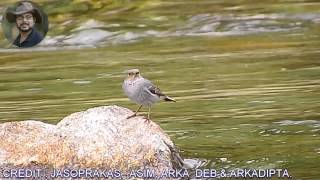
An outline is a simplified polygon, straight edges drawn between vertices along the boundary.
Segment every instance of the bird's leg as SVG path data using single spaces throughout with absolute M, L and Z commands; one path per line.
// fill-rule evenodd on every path
M 148 118 L 150 121 L 150 118 L 151 106 L 149 106 L 148 113 Z
M 146 122 L 148 121 L 149 123 L 150 120 L 150 116 L 151 106 L 149 106 L 148 115 L 148 117 L 144 119 L 146 119 L 145 123 Z
M 140 106 L 137 110 L 133 115 L 127 117 L 127 119 L 131 118 L 136 116 L 140 109 L 141 109 L 142 105 L 140 105 Z

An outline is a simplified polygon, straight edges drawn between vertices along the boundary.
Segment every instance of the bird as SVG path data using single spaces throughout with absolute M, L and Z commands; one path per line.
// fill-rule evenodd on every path
M 159 88 L 156 86 L 149 80 L 141 76 L 139 69 L 132 69 L 125 71 L 127 74 L 127 76 L 122 84 L 122 88 L 124 92 L 130 100 L 139 105 L 141 105 L 139 107 L 133 115 L 127 117 L 127 119 L 131 118 L 136 116 L 140 109 L 144 106 L 149 108 L 148 112 L 148 116 L 147 120 L 150 120 L 150 116 L 151 106 L 155 103 L 161 100 L 175 102 L 177 101 L 161 92 Z

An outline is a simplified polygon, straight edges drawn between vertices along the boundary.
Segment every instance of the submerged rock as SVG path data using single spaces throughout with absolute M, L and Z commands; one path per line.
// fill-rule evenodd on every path
M 86 29 L 100 28 L 104 28 L 106 27 L 104 23 L 100 21 L 94 19 L 91 19 L 87 20 L 88 21 L 81 23 L 83 24 L 79 24 L 81 25 L 73 30 L 75 31 L 78 31 Z
M 107 31 L 99 29 L 86 29 L 88 30 L 83 30 L 77 33 L 71 35 L 64 40 L 63 43 L 71 45 L 76 45 L 80 44 L 89 45 L 87 44 L 93 45 L 97 44 L 101 42 L 104 42 L 106 38 L 111 36 L 115 34 L 114 33 Z
M 132 170 L 146 168 L 154 171 L 158 174 L 167 169 L 177 169 L 182 167 L 182 161 L 171 140 L 156 123 L 146 121 L 143 117 L 139 116 L 128 119 L 125 118 L 133 113 L 131 110 L 116 106 L 102 106 L 71 114 L 56 125 L 47 124 L 42 122 L 34 121 L 10 122 L 0 124 L 0 169 L 8 167 L 35 167 L 44 169 L 53 168 L 57 169 L 68 168 L 91 168 L 116 169 L 126 174 Z

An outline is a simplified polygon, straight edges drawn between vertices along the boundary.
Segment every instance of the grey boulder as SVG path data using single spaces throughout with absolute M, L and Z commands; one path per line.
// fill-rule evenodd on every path
M 152 121 L 146 121 L 142 116 L 126 119 L 127 116 L 133 113 L 131 110 L 117 106 L 102 106 L 71 114 L 63 119 L 56 125 L 47 124 L 42 122 L 36 121 L 6 122 L 0 125 L 0 168 L 17 167 L 33 167 L 49 169 L 54 168 L 101 168 L 118 169 L 123 173 L 127 173 L 134 169 L 146 168 L 155 171 L 156 174 L 160 174 L 167 169 L 177 169 L 182 168 L 183 164 L 180 156 L 169 136 L 158 125 Z

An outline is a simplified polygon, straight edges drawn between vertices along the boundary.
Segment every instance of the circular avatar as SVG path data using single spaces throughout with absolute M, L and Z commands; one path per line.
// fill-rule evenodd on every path
M 38 5 L 30 1 L 20 1 L 15 4 L 7 8 L 3 17 L 2 26 L 5 37 L 15 46 L 23 48 L 32 47 L 36 45 L 42 41 L 46 34 L 48 30 L 48 18 L 47 16 Z

